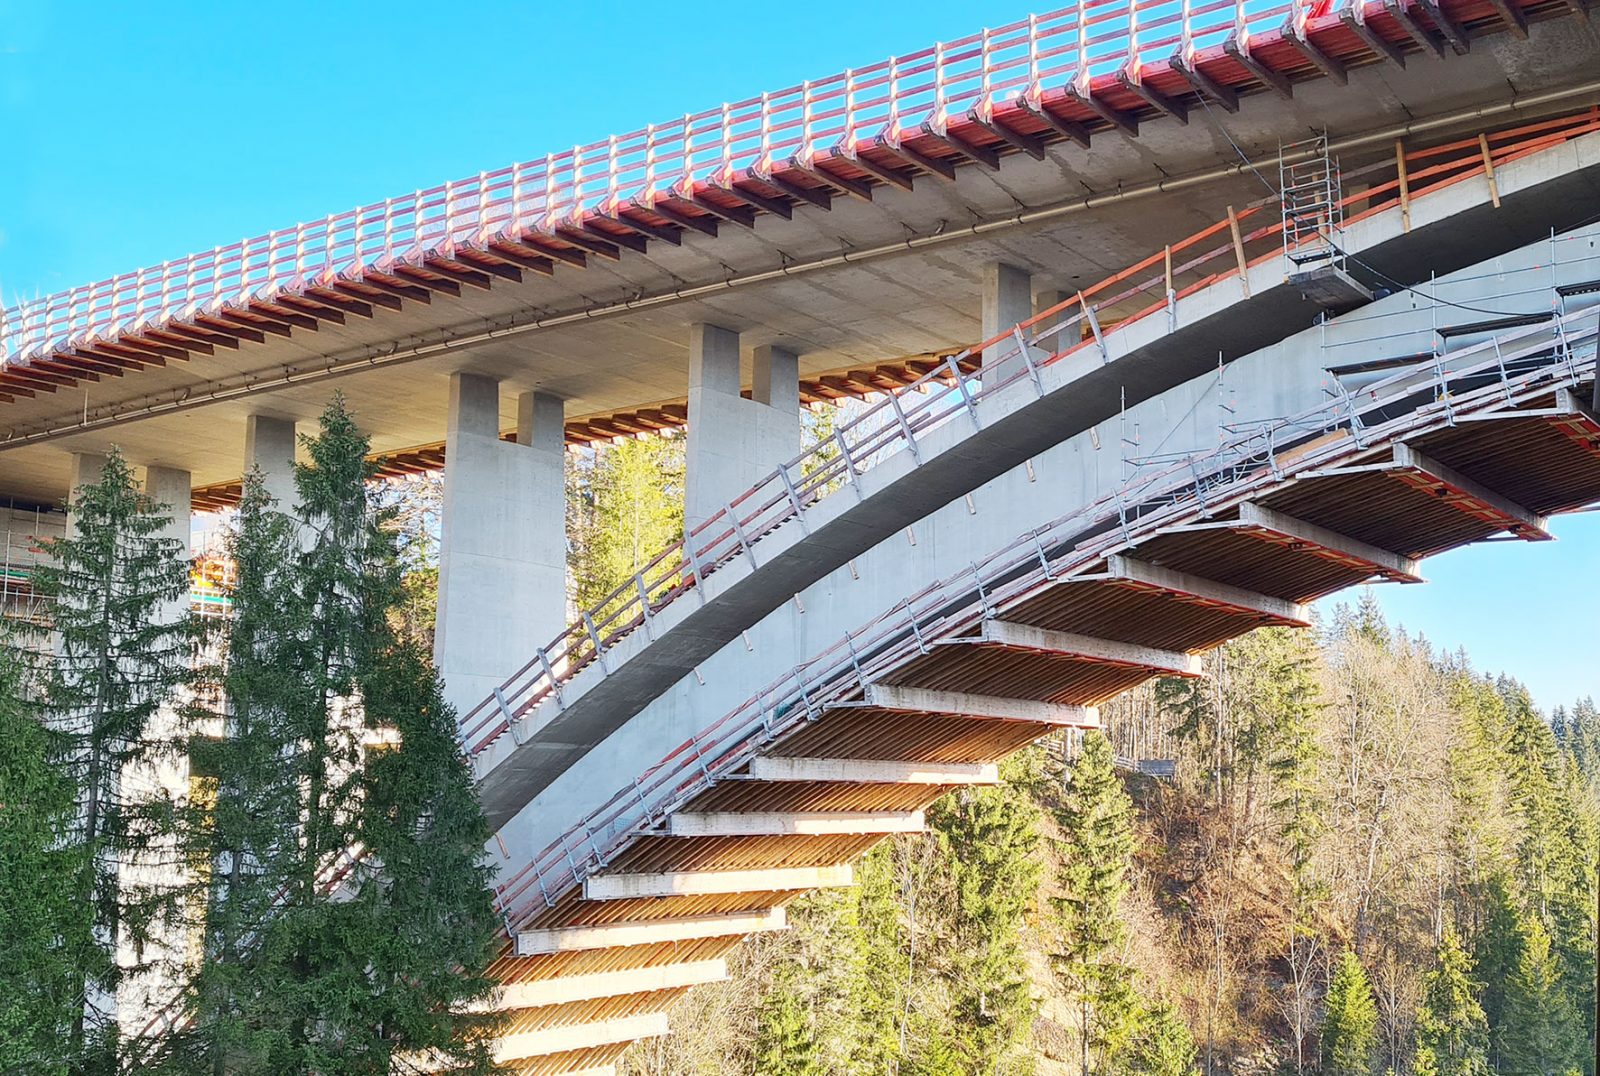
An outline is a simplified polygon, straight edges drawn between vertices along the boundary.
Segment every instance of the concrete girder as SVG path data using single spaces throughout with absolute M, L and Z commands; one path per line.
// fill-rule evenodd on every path
M 680 962 L 645 967 L 511 983 L 501 987 L 491 1008 L 500 1011 L 538 1007 L 686 987 L 725 980 L 728 976 L 726 959 Z
M 852 866 L 844 864 L 824 867 L 797 867 L 741 870 L 677 871 L 630 874 L 594 875 L 584 880 L 583 897 L 590 901 L 627 900 L 639 898 L 790 891 L 849 886 L 854 883 Z
M 1050 653 L 1069 659 L 1142 668 L 1163 675 L 1193 677 L 1202 675 L 1201 659 L 1196 655 L 1137 644 L 1047 629 L 1002 619 L 986 619 L 978 636 L 949 640 L 949 645 L 978 643 L 1013 649 Z
M 532 929 L 519 932 L 516 939 L 516 954 L 523 957 L 581 951 L 735 936 L 784 930 L 787 926 L 785 911 L 781 906 L 764 911 L 683 917 L 674 919 L 646 920 Z
M 1253 502 L 1245 502 L 1240 505 L 1240 518 L 1232 527 L 1241 531 L 1260 535 L 1266 539 L 1309 551 L 1322 558 L 1360 569 L 1368 569 L 1395 582 L 1422 583 L 1418 560 L 1373 545 Z
M 666 1035 L 669 1029 L 667 1013 L 646 1013 L 595 1022 L 548 1028 L 505 1035 L 499 1040 L 494 1053 L 495 1062 L 501 1063 Z
M 758 756 L 749 762 L 749 778 L 762 781 L 865 783 L 931 785 L 998 784 L 998 767 L 991 763 L 923 763 L 898 760 L 879 760 Z
M 1144 589 L 1164 592 L 1181 600 L 1218 608 L 1241 615 L 1254 616 L 1275 624 L 1302 627 L 1311 625 L 1310 613 L 1305 605 L 1197 576 L 1160 567 L 1127 555 L 1115 554 L 1107 558 L 1108 574 L 1100 578 Z
M 1499 523 L 1507 530 L 1527 540 L 1552 540 L 1553 536 L 1548 532 L 1546 518 L 1489 489 L 1476 481 L 1435 460 L 1407 444 L 1396 444 L 1393 450 L 1394 469 L 1402 473 L 1409 483 L 1434 493 L 1447 503 L 1477 517 Z
M 919 811 L 695 812 L 679 811 L 668 819 L 668 835 L 678 837 L 748 836 L 799 836 L 921 833 L 925 827 L 924 813 Z
M 912 713 L 938 714 L 989 720 L 1020 721 L 1064 727 L 1099 728 L 1098 710 L 1094 707 L 885 684 L 874 683 L 866 685 L 863 701 L 833 704 L 828 708 L 866 707 Z

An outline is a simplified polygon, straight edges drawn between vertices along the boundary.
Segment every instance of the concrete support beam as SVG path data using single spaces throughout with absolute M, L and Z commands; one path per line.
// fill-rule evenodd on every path
M 297 445 L 296 426 L 294 421 L 262 415 L 249 415 L 246 420 L 244 469 L 246 474 L 256 468 L 261 472 L 265 491 L 273 500 L 277 509 L 285 513 L 293 513 L 297 501 L 294 473 Z
M 690 532 L 799 452 L 800 430 L 797 354 L 772 344 L 756 348 L 753 357 L 753 399 L 742 399 L 739 333 L 718 326 L 696 323 L 690 330 L 685 522 Z
M 500 989 L 493 1007 L 500 1011 L 530 1008 L 698 985 L 725 980 L 728 976 L 726 961 L 719 958 L 581 975 L 559 976 L 547 979 L 507 984 Z
M 632 921 L 527 930 L 517 934 L 516 953 L 522 957 L 733 936 L 787 930 L 785 909 L 779 907 L 764 911 L 643 921 Z
M 1235 613 L 1257 616 L 1281 625 L 1303 627 L 1311 625 L 1309 607 L 1294 602 L 1181 572 L 1159 567 L 1129 556 L 1119 554 L 1108 557 L 1108 576 L 1111 580 L 1144 589 L 1164 592 L 1180 600 L 1219 608 Z
M 1418 561 L 1274 510 L 1252 502 L 1240 504 L 1240 525 L 1247 529 L 1260 532 L 1293 548 L 1307 548 L 1324 558 L 1359 569 L 1370 570 L 1397 582 L 1414 583 L 1421 582 Z
M 1027 270 L 1001 262 L 991 262 L 982 267 L 981 330 L 985 341 L 1031 317 L 1034 312 L 1031 276 Z M 1003 341 L 985 349 L 981 362 L 982 380 L 987 384 L 1011 375 L 1021 366 L 1013 344 Z
M 979 639 L 982 643 L 1017 649 L 1053 653 L 1069 658 L 1091 662 L 1140 668 L 1164 675 L 1195 677 L 1203 674 L 1202 662 L 1198 655 L 1048 629 L 997 619 L 985 620 Z
M 1396 466 L 1413 474 L 1424 487 L 1443 494 L 1445 501 L 1482 519 L 1501 524 L 1506 529 L 1528 540 L 1551 540 L 1546 518 L 1503 496 L 1433 459 L 1409 445 L 1396 444 L 1393 456 Z
M 1100 724 L 1097 707 L 1000 697 L 886 684 L 868 684 L 864 693 L 864 704 L 869 707 L 895 711 L 956 716 L 975 719 L 1020 721 L 1074 728 L 1098 728 Z M 845 703 L 843 707 L 860 704 Z
M 661 1036 L 668 1033 L 668 1016 L 664 1013 L 650 1013 L 589 1023 L 543 1028 L 533 1031 L 505 1035 L 497 1042 L 493 1059 L 499 1063 Z
M 668 835 L 679 837 L 824 835 L 854 835 L 922 832 L 925 827 L 923 811 L 808 811 L 786 812 L 698 812 L 679 811 L 668 818 Z
M 749 763 L 749 777 L 755 780 L 781 782 L 822 782 L 931 785 L 990 785 L 999 783 L 998 767 L 991 763 L 923 763 L 898 760 L 872 760 L 758 756 Z
M 497 380 L 476 373 L 452 374 L 447 426 L 435 656 L 449 701 L 461 712 L 480 702 L 565 627 L 565 498 L 562 401 L 543 393 L 528 393 L 519 398 L 517 442 L 500 440 L 500 394 Z
M 849 864 L 823 867 L 799 867 L 719 871 L 693 871 L 600 875 L 590 876 L 584 883 L 584 899 L 599 901 L 659 897 L 790 891 L 853 885 L 853 870 Z
M 158 536 L 177 542 L 181 557 L 187 559 L 191 554 L 192 514 L 192 484 L 190 471 L 160 466 L 149 466 L 146 470 L 145 492 L 156 504 L 165 506 L 171 516 L 170 521 Z M 160 615 L 169 622 L 176 622 L 189 607 L 189 597 L 185 594 L 167 605 Z

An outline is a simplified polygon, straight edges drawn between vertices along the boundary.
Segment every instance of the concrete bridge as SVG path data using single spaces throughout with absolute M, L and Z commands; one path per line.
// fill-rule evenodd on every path
M 1474 540 L 1548 538 L 1547 517 L 1600 501 L 1600 424 L 1592 407 L 1600 320 L 1600 43 L 1582 2 L 1352 2 L 1218 8 L 1142 3 L 1070 8 L 944 46 L 6 310 L 0 386 L 0 491 L 18 512 L 60 501 L 73 475 L 118 443 L 169 499 L 201 509 L 229 504 L 245 467 L 261 466 L 285 501 L 295 428 L 340 387 L 368 427 L 385 473 L 443 467 L 446 490 L 437 651 L 491 822 L 505 925 L 502 1057 L 528 1073 L 604 1072 L 633 1040 L 667 1031 L 667 1010 L 691 987 L 723 976 L 725 955 L 746 933 L 783 928 L 783 905 L 812 887 L 849 884 L 851 861 L 887 834 L 919 830 L 924 806 L 948 789 L 996 780 L 996 761 L 1051 730 L 1096 724 L 1095 704 L 1154 675 L 1197 675 L 1199 653 L 1262 624 L 1306 624 L 1305 602 L 1367 580 L 1416 583 L 1424 557 Z M 687 425 L 689 535 L 604 604 L 569 623 L 565 602 L 562 445 Z M 800 456 L 801 402 L 866 397 L 860 417 Z M 1335 192 L 1312 210 L 1281 192 L 1300 165 Z

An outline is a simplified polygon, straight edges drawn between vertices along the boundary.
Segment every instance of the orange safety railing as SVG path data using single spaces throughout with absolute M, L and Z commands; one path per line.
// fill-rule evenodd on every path
M 1112 314 L 1120 326 L 1172 309 L 1182 298 L 1281 253 L 1281 217 L 1231 238 L 1236 225 L 1255 220 L 1273 201 L 1247 208 L 1155 253 L 1028 320 L 951 357 L 910 386 L 892 392 L 814 448 L 787 463 L 670 546 L 614 592 L 589 609 L 487 698 L 461 717 L 462 740 L 474 758 L 547 698 L 560 702 L 560 686 L 635 631 L 645 627 L 669 602 L 696 590 L 708 575 L 742 557 L 754 562 L 753 545 L 902 448 L 916 453 L 919 438 L 950 420 L 975 415 L 977 403 L 1102 340 Z M 1409 170 L 1407 201 L 1484 174 L 1486 170 L 1600 129 L 1600 107 L 1578 113 L 1419 151 L 1405 157 Z M 1344 197 L 1348 225 L 1400 201 L 1398 178 Z M 960 370 L 961 363 L 984 354 L 991 373 L 980 385 Z M 1348 177 L 1399 166 L 1399 162 L 1386 162 L 1345 173 Z M 1213 247 L 1205 244 L 1226 233 L 1230 240 Z
M 1337 24 L 1343 11 L 1382 13 L 1382 0 L 1083 0 L 1072 5 L 950 42 L 533 160 L 355 209 L 8 307 L 0 315 L 0 365 L 194 316 L 389 269 L 529 235 L 555 236 L 555 229 L 615 215 L 621 205 L 651 206 L 661 196 L 704 193 L 742 179 L 763 179 L 791 163 L 806 168 L 821 156 L 852 158 L 878 141 L 926 130 L 943 135 L 950 123 L 988 122 L 997 108 L 1038 107 L 1041 94 L 1072 85 L 1086 90 L 1114 83 L 1117 75 L 1177 55 L 1186 62 L 1217 52 L 1228 39 L 1267 41 L 1292 24 L 1298 33 Z

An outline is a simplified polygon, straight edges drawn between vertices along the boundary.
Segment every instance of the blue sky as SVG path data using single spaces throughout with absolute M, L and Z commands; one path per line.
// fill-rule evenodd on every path
M 792 9 L 739 7 L 734 15 L 654 4 L 550 3 L 76 4 L 0 1 L 0 298 L 47 293 L 426 186 L 834 72 L 1024 17 L 1030 4 L 1005 0 L 978 6 L 946 0 L 839 4 L 809 16 Z M 1587 515 L 1558 522 L 1559 542 L 1536 546 L 1508 542 L 1459 551 L 1427 563 L 1428 586 L 1377 588 L 1392 619 L 1450 649 L 1464 645 L 1478 666 L 1527 680 L 1544 707 L 1596 691 L 1596 648 L 1584 595 L 1600 533 L 1600 519 Z

